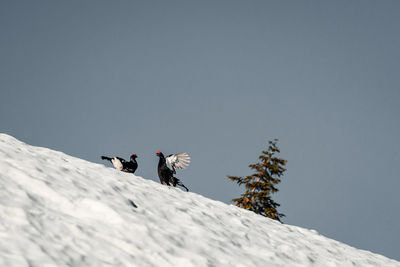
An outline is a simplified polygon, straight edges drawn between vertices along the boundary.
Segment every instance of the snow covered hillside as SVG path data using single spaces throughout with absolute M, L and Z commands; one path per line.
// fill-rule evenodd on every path
M 226 266 L 395 266 L 400 266 L 400 262 L 370 252 L 357 249 L 325 237 L 314 231 L 280 223 L 224 203 L 208 199 L 194 193 L 188 193 L 101 165 L 96 164 L 44 148 L 29 146 L 8 135 L 0 133 L 0 266 Z

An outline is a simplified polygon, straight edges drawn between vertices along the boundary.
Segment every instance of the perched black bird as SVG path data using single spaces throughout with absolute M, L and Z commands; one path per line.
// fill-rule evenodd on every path
M 102 161 L 103 160 L 107 160 L 111 162 L 115 168 L 116 169 L 124 172 L 133 173 L 135 172 L 138 166 L 138 164 L 136 160 L 137 156 L 136 154 L 132 154 L 130 158 L 130 161 L 126 161 L 122 158 L 117 157 L 111 158 L 105 156 L 101 156 Z
M 190 162 L 190 158 L 188 154 L 184 153 L 172 154 L 166 157 L 165 158 L 162 152 L 159 151 L 156 153 L 159 158 L 158 169 L 158 175 L 160 179 L 161 184 L 167 185 L 175 187 L 178 185 L 186 189 L 186 191 L 189 191 L 181 182 L 179 179 L 173 176 L 176 173 L 176 169 L 183 169 L 188 166 Z

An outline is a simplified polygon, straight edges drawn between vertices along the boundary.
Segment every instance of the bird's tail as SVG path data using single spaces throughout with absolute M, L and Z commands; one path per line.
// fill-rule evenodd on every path
M 173 177 L 173 186 L 176 187 L 177 185 L 182 187 L 185 188 L 185 189 L 188 193 L 189 189 L 178 179 L 179 178 Z
M 106 160 L 111 161 L 111 158 L 105 156 L 101 156 L 102 161 L 103 160 Z

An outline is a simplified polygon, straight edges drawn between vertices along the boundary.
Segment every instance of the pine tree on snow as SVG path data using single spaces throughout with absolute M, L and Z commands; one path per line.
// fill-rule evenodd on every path
M 280 205 L 271 198 L 271 194 L 278 192 L 276 185 L 281 182 L 280 178 L 286 170 L 285 167 L 287 161 L 276 156 L 280 151 L 277 145 L 278 140 L 274 139 L 273 141 L 269 141 L 269 146 L 267 151 L 262 151 L 262 155 L 259 156 L 259 162 L 254 164 L 249 165 L 250 169 L 255 170 L 255 171 L 252 175 L 243 177 L 233 176 L 227 176 L 231 181 L 236 182 L 240 185 L 244 184 L 247 190 L 238 198 L 232 199 L 232 202 L 236 202 L 236 206 L 253 211 L 258 214 L 280 221 L 280 218 L 286 216 L 276 210 Z

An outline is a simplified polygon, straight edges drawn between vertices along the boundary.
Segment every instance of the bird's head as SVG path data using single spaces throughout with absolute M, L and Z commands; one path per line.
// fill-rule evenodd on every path
M 156 154 L 158 157 L 163 157 L 163 153 L 161 151 L 157 151 Z
M 137 157 L 137 155 L 136 154 L 132 154 L 130 158 L 132 160 L 136 159 Z

